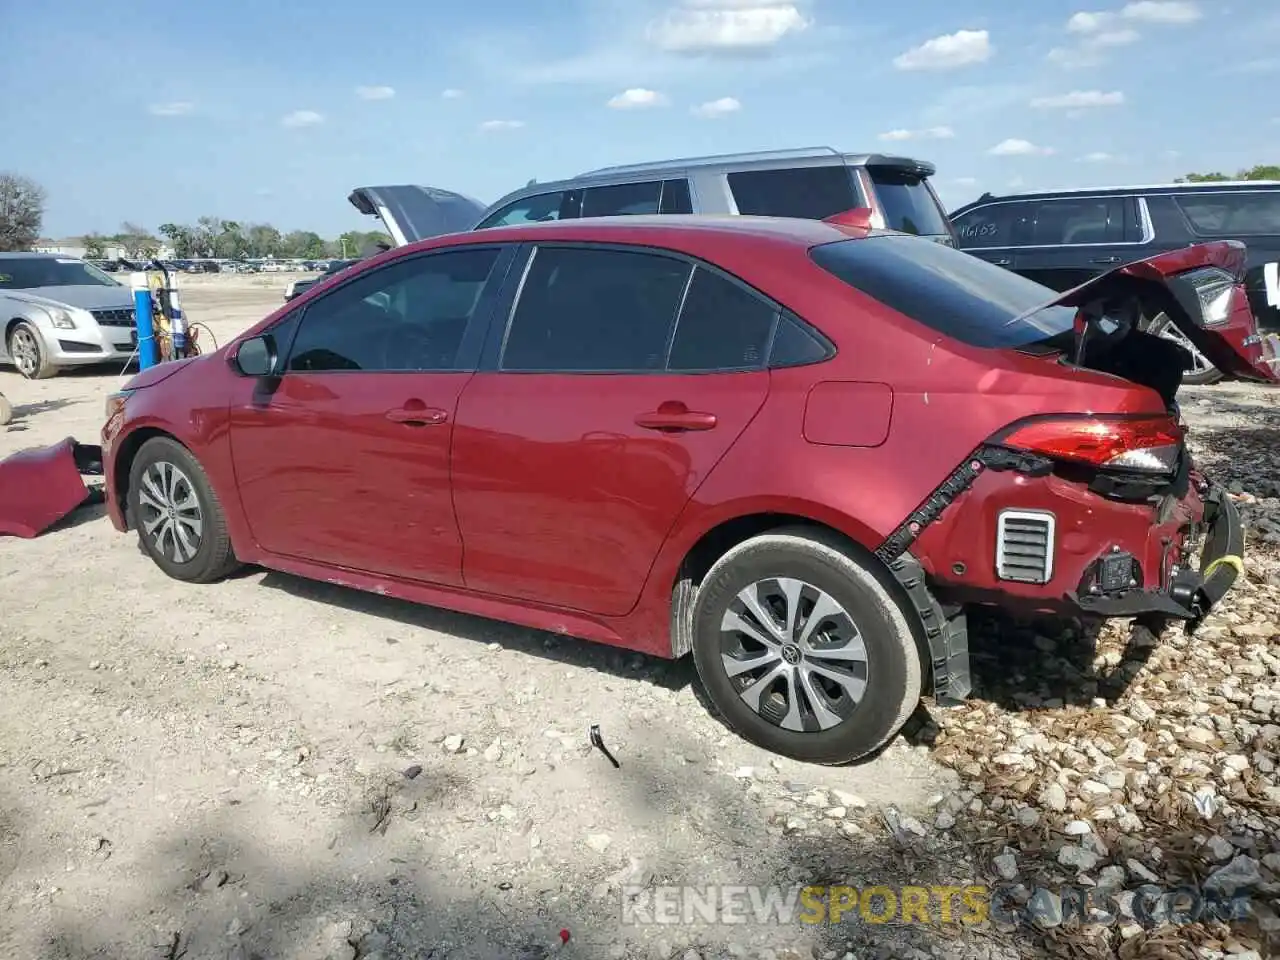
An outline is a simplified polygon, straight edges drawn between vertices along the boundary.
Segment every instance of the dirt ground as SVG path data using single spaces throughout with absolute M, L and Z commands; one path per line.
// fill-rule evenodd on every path
M 814 945 L 843 956 L 843 937 L 816 930 L 624 926 L 616 889 L 625 880 L 694 883 L 807 882 L 809 843 L 789 837 L 785 821 L 801 797 L 817 796 L 849 854 L 884 807 L 921 815 L 956 779 L 902 740 L 865 766 L 831 770 L 778 760 L 725 732 L 694 695 L 690 667 L 257 570 L 211 587 L 171 582 L 93 507 L 34 541 L 0 540 L 0 954 L 9 958 L 150 957 L 533 957 L 571 931 L 562 955 L 587 958 L 745 955 Z M 15 421 L 0 433 L 0 456 L 67 437 L 97 443 L 105 396 L 128 375 L 95 369 L 31 383 L 4 369 L 0 387 L 15 407 Z M 288 275 L 196 278 L 183 284 L 185 311 L 222 342 L 278 306 Z M 848 862 L 852 882 L 880 880 L 873 844 Z M 587 742 L 591 724 L 599 724 L 618 769 Z
M 1004 655 L 975 655 L 981 699 L 955 711 L 937 711 L 869 763 L 835 770 L 778 760 L 728 734 L 698 700 L 689 667 L 256 569 L 204 588 L 171 582 L 93 507 L 35 540 L 0 540 L 0 956 L 8 958 L 281 958 L 287 960 L 544 957 L 568 930 L 565 958 L 945 958 L 971 960 L 1041 955 L 1049 930 L 846 924 L 838 926 L 626 922 L 620 891 L 625 884 L 971 883 L 1022 877 L 1029 886 L 1063 881 L 1086 854 L 1101 867 L 1105 846 L 1058 850 L 1086 812 L 1135 728 L 1160 734 L 1119 815 L 1131 846 L 1112 843 L 1112 869 L 1140 883 L 1169 839 L 1164 801 L 1208 776 L 1239 777 L 1237 759 L 1252 766 L 1250 790 L 1275 791 L 1274 717 L 1280 723 L 1280 567 L 1271 553 L 1206 625 L 1204 642 L 1173 638 L 1147 665 L 1098 654 L 1145 691 L 1119 700 L 1079 660 L 1077 634 L 1024 636 L 1015 668 Z M 1208 461 L 1248 497 L 1251 535 L 1280 544 L 1274 392 L 1227 384 L 1186 392 L 1186 409 Z M 0 384 L 17 414 L 0 436 L 0 456 L 69 436 L 96 443 L 106 397 L 128 374 L 94 369 L 31 384 L 5 369 Z M 288 275 L 192 278 L 183 285 L 186 311 L 221 343 L 279 305 Z M 1175 932 L 1141 953 L 1142 933 L 1130 922 L 1125 956 L 1249 957 L 1246 934 Z M 1280 877 L 1270 824 L 1248 817 L 1214 829 Z M 1186 766 L 1186 749 L 1214 749 L 1236 718 L 1250 755 Z M 619 768 L 587 742 L 596 723 Z M 1218 872 L 1259 866 L 1242 854 Z M 1046 679 L 1033 673 L 1051 659 L 1059 672 Z M 1215 668 L 1238 675 L 1219 689 Z

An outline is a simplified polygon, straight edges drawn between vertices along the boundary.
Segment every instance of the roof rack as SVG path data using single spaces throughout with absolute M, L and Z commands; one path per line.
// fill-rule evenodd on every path
M 588 171 L 577 176 L 582 177 L 610 174 L 623 174 L 640 173 L 658 169 L 666 169 L 676 166 L 697 166 L 721 164 L 808 159 L 830 156 L 843 157 L 841 152 L 829 146 L 810 147 L 751 152 L 720 154 L 641 163 L 610 166 Z

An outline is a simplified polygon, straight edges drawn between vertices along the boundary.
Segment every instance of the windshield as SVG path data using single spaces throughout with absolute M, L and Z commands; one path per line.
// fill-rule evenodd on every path
M 71 286 L 123 286 L 99 269 L 83 261 L 69 258 L 41 257 L 0 257 L 0 290 L 11 289 L 34 289 L 48 287 Z
M 889 166 L 868 166 L 868 172 L 875 186 L 877 198 L 882 209 L 887 229 L 924 236 L 949 236 L 948 222 L 924 179 L 906 170 Z
M 893 309 L 941 333 L 972 346 L 988 348 L 1016 348 L 1030 345 L 1073 329 L 1076 308 L 1053 306 L 1036 309 L 1061 295 L 1051 289 L 962 251 L 922 238 L 886 235 L 833 242 L 813 248 L 809 253 L 815 263 L 844 282 Z

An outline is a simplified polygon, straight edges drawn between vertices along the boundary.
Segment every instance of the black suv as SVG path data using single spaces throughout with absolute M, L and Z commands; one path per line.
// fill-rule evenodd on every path
M 988 194 L 950 214 L 961 249 L 1063 292 L 1117 266 L 1171 250 L 1210 240 L 1237 239 L 1248 245 L 1247 292 L 1261 331 L 1280 332 L 1280 181 L 1239 181 L 1060 191 L 997 197 Z M 1178 342 L 1192 355 L 1193 364 L 1184 374 L 1184 383 L 1213 383 L 1222 377 L 1163 314 L 1146 319 L 1148 330 Z

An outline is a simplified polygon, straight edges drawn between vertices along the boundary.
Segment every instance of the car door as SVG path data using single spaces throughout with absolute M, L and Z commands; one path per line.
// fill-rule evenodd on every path
M 457 398 L 475 368 L 498 286 L 514 250 L 494 245 L 448 249 L 402 258 L 361 273 L 310 301 L 283 322 L 279 340 L 290 340 L 280 376 L 264 381 L 245 380 L 230 408 L 231 448 L 243 509 L 254 538 L 263 549 L 282 556 L 379 574 L 450 585 L 461 583 L 461 544 L 450 495 L 449 454 Z
M 470 589 L 603 615 L 623 615 L 634 607 L 659 548 L 691 496 L 761 408 L 769 386 L 763 362 L 778 311 L 773 303 L 714 269 L 679 256 L 635 248 L 546 243 L 531 251 L 505 329 L 495 322 L 481 371 L 469 381 L 459 401 L 453 452 L 454 500 L 464 546 L 464 579 Z
M 952 224 L 957 236 L 958 247 L 966 252 L 999 266 L 1012 270 L 1017 246 L 1026 239 L 1025 222 L 1026 203 L 1019 201 L 994 201 L 970 209 L 952 218 Z
M 1117 266 L 1141 258 L 1142 254 L 1134 251 L 1132 242 L 1126 240 L 1126 222 L 1134 216 L 1135 202 L 1132 198 L 1114 197 L 1067 197 L 1034 201 L 1027 217 L 1030 235 L 1027 243 L 1016 251 L 1013 268 L 1018 273 L 1058 291 L 1069 290 Z

